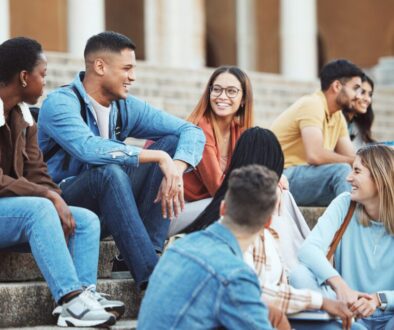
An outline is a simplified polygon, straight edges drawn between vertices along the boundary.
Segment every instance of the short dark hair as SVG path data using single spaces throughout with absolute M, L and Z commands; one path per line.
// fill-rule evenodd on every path
M 136 47 L 132 40 L 124 35 L 116 32 L 110 31 L 106 31 L 95 35 L 89 38 L 85 47 L 84 54 L 85 60 L 89 54 L 98 51 L 107 51 L 114 52 L 118 53 L 125 49 L 130 49 L 135 51 Z
M 320 73 L 321 90 L 326 91 L 335 80 L 340 80 L 344 83 L 354 77 L 358 77 L 362 78 L 364 74 L 362 70 L 358 67 L 349 61 L 344 59 L 338 59 L 340 60 L 335 60 L 328 63 L 324 65 Z
M 230 219 L 230 221 L 238 226 L 242 227 L 247 231 L 255 231 L 262 228 L 272 214 L 276 204 L 277 198 L 276 190 L 278 179 L 276 173 L 262 165 L 249 165 L 235 170 L 230 175 L 228 185 L 228 189 L 225 196 L 226 206 L 226 214 Z
M 15 76 L 25 69 L 28 72 L 32 72 L 39 59 L 40 54 L 43 52 L 42 47 L 36 40 L 24 37 L 16 37 L 3 42 L 0 46 L 0 82 L 8 84 Z

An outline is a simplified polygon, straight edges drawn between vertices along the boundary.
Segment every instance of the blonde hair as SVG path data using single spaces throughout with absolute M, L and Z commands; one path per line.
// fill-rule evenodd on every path
M 238 124 L 240 125 L 241 131 L 249 128 L 253 126 L 253 94 L 250 80 L 246 73 L 237 67 L 233 66 L 221 66 L 214 71 L 209 79 L 202 96 L 193 111 L 186 120 L 190 121 L 197 126 L 202 117 L 206 117 L 212 126 L 217 145 L 222 142 L 222 138 L 215 115 L 211 108 L 210 101 L 210 90 L 214 82 L 219 75 L 227 72 L 235 76 L 239 81 L 241 85 L 243 95 L 240 107 L 235 115 Z
M 376 186 L 379 198 L 379 217 L 385 227 L 386 231 L 391 235 L 394 235 L 394 149 L 383 145 L 371 145 L 360 149 L 357 153 L 357 156 L 359 156 L 362 164 L 370 171 L 372 179 Z M 359 220 L 362 225 L 367 226 L 369 225 L 370 218 L 362 205 L 359 205 Z

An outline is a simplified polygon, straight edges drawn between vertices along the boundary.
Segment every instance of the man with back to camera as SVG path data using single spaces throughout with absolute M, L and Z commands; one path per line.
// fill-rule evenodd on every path
M 255 273 L 243 260 L 243 254 L 254 241 L 258 233 L 271 218 L 276 201 L 276 189 L 278 178 L 274 172 L 258 165 L 251 165 L 233 171 L 230 176 L 227 193 L 220 209 L 221 219 L 204 230 L 190 234 L 174 243 L 161 258 L 152 276 L 141 307 L 138 319 L 138 329 L 212 329 L 216 328 L 237 329 L 272 329 L 268 319 L 267 307 L 261 301 L 259 283 Z
M 350 172 L 355 153 L 348 134 L 346 122 L 340 110 L 345 107 L 351 108 L 359 95 L 363 73 L 358 67 L 346 60 L 335 60 L 325 65 L 320 73 L 321 91 L 302 97 L 276 118 L 271 127 L 282 147 L 285 157 L 285 174 L 289 180 L 290 190 L 298 205 L 309 206 L 326 206 L 337 196 L 341 193 L 350 190 L 350 186 L 346 181 L 346 177 Z
M 70 85 L 59 88 L 48 95 L 39 113 L 39 144 L 47 161 L 50 174 L 61 187 L 67 204 L 85 207 L 97 213 L 102 223 L 103 231 L 112 236 L 127 266 L 123 268 L 120 260 L 115 260 L 113 271 L 129 269 L 139 288 L 144 289 L 157 261 L 167 235 L 170 218 L 179 214 L 184 206 L 182 174 L 187 168 L 196 166 L 201 159 L 205 138 L 201 130 L 195 126 L 155 108 L 147 103 L 128 94 L 128 89 L 135 78 L 136 57 L 134 43 L 124 35 L 113 32 L 105 32 L 92 36 L 87 42 L 84 53 L 86 71 L 79 73 Z M 154 144 L 147 150 L 124 144 L 126 137 L 155 140 Z

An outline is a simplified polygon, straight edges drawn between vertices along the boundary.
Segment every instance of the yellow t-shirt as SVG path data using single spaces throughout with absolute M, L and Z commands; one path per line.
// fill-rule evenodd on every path
M 321 129 L 323 134 L 323 144 L 324 148 L 333 151 L 340 137 L 348 136 L 346 121 L 341 111 L 338 111 L 331 115 L 329 113 L 326 99 L 322 91 L 302 97 L 293 104 L 276 118 L 271 127 L 271 129 L 277 137 L 281 145 L 285 158 L 285 168 L 292 166 L 307 164 L 304 146 L 301 134 L 301 129 L 308 127 L 317 127 Z

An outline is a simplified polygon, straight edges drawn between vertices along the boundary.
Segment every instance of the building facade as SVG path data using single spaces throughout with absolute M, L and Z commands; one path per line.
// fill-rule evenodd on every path
M 394 1 L 390 0 L 296 0 L 87 0 L 0 0 L 0 41 L 12 37 L 21 35 L 33 37 L 40 41 L 46 50 L 64 52 L 80 57 L 88 37 L 103 30 L 113 30 L 126 34 L 137 43 L 137 59 L 164 66 L 189 68 L 214 67 L 223 64 L 234 64 L 248 70 L 281 74 L 290 79 L 301 80 L 314 80 L 319 69 L 329 59 L 346 58 L 367 69 L 375 66 L 381 57 L 394 56 Z

